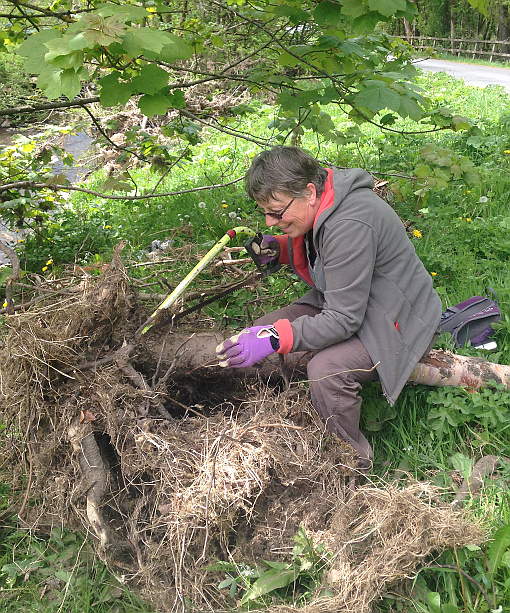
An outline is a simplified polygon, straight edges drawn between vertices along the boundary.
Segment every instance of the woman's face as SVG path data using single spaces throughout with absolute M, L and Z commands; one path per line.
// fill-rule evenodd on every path
M 309 183 L 306 188 L 304 195 L 295 197 L 283 192 L 276 192 L 275 197 L 264 203 L 259 203 L 259 207 L 265 212 L 265 219 L 268 227 L 276 226 L 281 229 L 284 233 L 294 238 L 304 235 L 312 228 L 320 200 L 316 194 L 316 189 L 314 183 Z M 276 217 L 272 216 L 271 212 L 277 213 Z

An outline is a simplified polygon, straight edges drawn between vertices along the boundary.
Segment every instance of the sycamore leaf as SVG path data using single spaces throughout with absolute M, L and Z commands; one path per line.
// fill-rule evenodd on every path
M 354 96 L 354 100 L 355 104 L 369 109 L 376 112 L 387 108 L 396 111 L 400 110 L 401 96 L 396 92 L 386 86 L 383 82 L 372 80 L 365 81 L 359 93 Z
M 26 71 L 32 73 L 39 73 L 48 67 L 43 59 L 47 51 L 46 43 L 52 40 L 61 38 L 55 30 L 44 30 L 30 36 L 18 47 L 17 52 L 20 55 L 26 58 L 24 66 Z
M 326 0 L 319 3 L 313 12 L 313 17 L 318 25 L 329 27 L 336 27 L 342 20 L 342 16 L 340 4 Z
M 365 4 L 360 0 L 342 0 L 342 4 L 341 11 L 342 14 L 353 18 L 359 17 L 367 12 L 367 8 Z
M 79 25 L 82 30 L 84 35 L 89 42 L 101 46 L 108 46 L 115 42 L 119 42 L 125 30 L 122 20 L 115 16 L 103 18 L 101 15 L 91 13 L 81 18 L 74 28 L 75 31 Z
M 125 20 L 129 20 L 133 21 L 146 19 L 147 15 L 147 12 L 145 8 L 126 4 L 125 5 L 105 4 L 100 7 L 96 12 L 103 17 L 114 16 L 114 15 Z
M 169 33 L 166 33 L 167 44 L 162 49 L 158 57 L 162 60 L 170 63 L 182 59 L 187 59 L 193 55 L 193 48 L 181 38 Z
M 377 12 L 386 17 L 389 17 L 393 15 L 398 11 L 401 10 L 405 11 L 407 7 L 407 4 L 406 0 L 368 0 L 368 7 L 373 11 Z
M 310 15 L 305 11 L 295 6 L 288 4 L 283 3 L 272 7 L 271 10 L 272 13 L 281 16 L 289 18 L 292 23 L 297 24 L 308 21 Z
M 60 76 L 61 86 L 61 93 L 67 97 L 70 100 L 74 99 L 79 92 L 81 88 L 81 84 L 79 76 L 77 72 L 73 69 L 66 69 L 68 70 L 63 70 Z
M 159 54 L 165 46 L 172 44 L 173 40 L 168 33 L 145 27 L 133 28 L 127 32 L 123 40 L 123 46 L 129 56 L 134 57 L 150 52 Z
M 169 75 L 170 74 L 163 69 L 153 64 L 148 64 L 142 68 L 139 74 L 131 82 L 132 90 L 141 93 L 154 94 L 156 93 L 168 84 Z
M 62 71 L 59 69 L 55 70 L 48 66 L 39 74 L 37 81 L 38 87 L 43 91 L 48 99 L 51 100 L 55 99 L 62 95 L 61 77 Z
M 126 103 L 130 98 L 133 92 L 130 84 L 119 82 L 121 75 L 119 72 L 113 72 L 99 80 L 99 84 L 101 85 L 100 96 L 101 105 L 108 107 Z
M 403 118 L 408 117 L 414 121 L 418 121 L 423 118 L 424 113 L 416 102 L 411 98 L 407 96 L 402 96 L 400 99 L 399 113 Z
M 138 105 L 142 113 L 148 117 L 160 114 L 164 114 L 168 109 L 172 107 L 172 103 L 170 97 L 164 94 L 158 94 L 152 95 L 146 94 L 139 99 Z
M 184 93 L 180 90 L 174 90 L 173 92 L 167 95 L 171 105 L 171 107 L 176 109 L 185 108 L 186 104 Z
M 376 12 L 372 11 L 364 14 L 354 19 L 352 23 L 352 30 L 354 33 L 361 34 L 372 32 L 381 20 L 381 15 Z

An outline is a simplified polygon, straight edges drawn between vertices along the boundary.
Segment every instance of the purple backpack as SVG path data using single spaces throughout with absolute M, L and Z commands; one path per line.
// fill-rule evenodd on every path
M 484 345 L 490 340 L 494 333 L 491 324 L 501 320 L 501 312 L 497 302 L 487 297 L 481 296 L 474 296 L 458 304 L 452 306 L 442 313 L 441 320 L 438 328 L 438 332 L 450 332 L 457 347 L 468 345 L 479 347 Z

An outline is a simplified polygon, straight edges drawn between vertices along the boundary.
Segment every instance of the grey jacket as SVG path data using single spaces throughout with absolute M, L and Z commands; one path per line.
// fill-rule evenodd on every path
M 321 313 L 314 317 L 302 316 L 292 322 L 292 351 L 319 350 L 347 339 L 356 334 L 364 345 L 376 366 L 385 396 L 390 403 L 394 403 L 414 368 L 431 343 L 438 326 L 442 309 L 440 300 L 433 287 L 431 277 L 418 257 L 401 221 L 393 209 L 372 191 L 373 180 L 368 173 L 359 169 L 335 170 L 330 173 L 313 229 L 313 243 L 317 256 L 312 268 L 307 261 L 309 275 L 300 275 L 315 286 L 297 302 L 321 307 Z M 303 255 L 295 253 L 300 243 L 288 238 L 288 262 L 299 275 Z M 284 333 L 286 326 L 276 326 Z

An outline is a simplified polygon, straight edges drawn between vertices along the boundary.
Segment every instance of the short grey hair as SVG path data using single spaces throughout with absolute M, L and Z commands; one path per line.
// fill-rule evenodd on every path
M 245 185 L 247 193 L 250 198 L 259 202 L 266 202 L 271 198 L 275 198 L 277 192 L 283 192 L 296 198 L 304 195 L 308 183 L 313 183 L 316 188 L 318 197 L 322 194 L 327 176 L 327 172 L 316 159 L 297 147 L 287 146 L 277 146 L 272 149 L 263 151 L 254 158 L 245 178 Z

